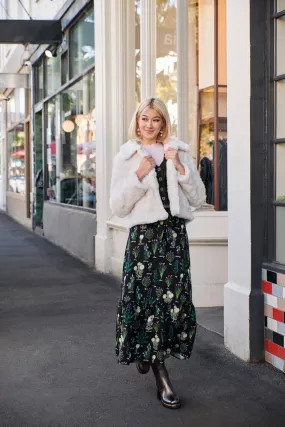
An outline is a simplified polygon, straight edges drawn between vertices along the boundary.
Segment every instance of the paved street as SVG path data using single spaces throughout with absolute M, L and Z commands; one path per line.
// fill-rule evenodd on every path
M 140 376 L 133 365 L 128 367 L 117 365 L 114 353 L 114 337 L 118 283 L 108 277 L 94 272 L 58 248 L 20 226 L 4 214 L 0 215 L 0 426 L 45 426 L 152 427 L 160 425 L 166 427 L 182 426 L 197 427 L 217 426 L 234 427 L 283 427 L 285 420 L 285 379 L 283 374 L 266 364 L 246 365 L 232 356 L 224 349 L 222 337 L 199 326 L 195 349 L 191 361 L 169 360 L 170 374 L 183 402 L 181 410 L 172 411 L 162 407 L 156 397 L 154 381 L 151 374 Z

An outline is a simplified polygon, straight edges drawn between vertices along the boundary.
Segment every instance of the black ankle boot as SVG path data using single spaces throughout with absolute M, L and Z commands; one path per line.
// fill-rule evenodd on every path
M 172 385 L 169 378 L 168 372 L 164 363 L 155 362 L 157 363 L 152 364 L 152 368 L 154 375 L 156 379 L 157 389 L 157 398 L 161 401 L 162 405 L 168 408 L 174 409 L 178 409 L 181 405 L 180 399 L 176 394 Z
M 148 362 L 138 362 L 136 365 L 138 370 L 140 374 L 145 374 L 149 372 L 150 367 L 150 363 Z

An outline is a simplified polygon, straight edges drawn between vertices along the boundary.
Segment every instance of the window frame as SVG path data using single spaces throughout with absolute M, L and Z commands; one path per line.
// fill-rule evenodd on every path
M 277 19 L 281 18 L 285 16 L 285 9 L 276 13 L 277 1 L 272 2 L 268 0 L 268 39 L 267 44 L 268 56 L 267 60 L 268 74 L 268 107 L 269 111 L 268 118 L 268 135 L 269 133 L 267 152 L 267 158 L 265 172 L 265 201 L 266 205 L 265 210 L 265 229 L 264 260 L 263 267 L 268 268 L 281 273 L 285 273 L 285 265 L 276 261 L 276 208 L 279 207 L 285 208 L 285 201 L 276 201 L 276 174 L 277 170 L 276 163 L 276 151 L 277 145 L 285 143 L 285 135 L 281 138 L 276 138 L 277 115 L 276 106 L 276 101 L 277 83 L 281 81 L 285 81 L 285 74 L 276 75 L 277 65 L 277 55 L 276 51 L 277 33 Z

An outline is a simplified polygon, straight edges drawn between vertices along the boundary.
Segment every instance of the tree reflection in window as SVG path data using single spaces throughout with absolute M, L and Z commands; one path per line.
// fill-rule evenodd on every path
M 177 49 L 176 26 L 176 22 L 177 0 L 157 0 L 156 18 L 157 26 L 157 47 L 156 70 L 156 93 L 158 97 L 165 101 L 167 105 L 170 114 L 172 126 L 172 132 L 175 136 L 177 133 Z

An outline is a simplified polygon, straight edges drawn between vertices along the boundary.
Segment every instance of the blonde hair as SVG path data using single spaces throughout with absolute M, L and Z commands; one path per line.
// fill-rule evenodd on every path
M 171 128 L 170 117 L 166 106 L 164 102 L 159 98 L 147 98 L 140 103 L 135 112 L 132 118 L 129 128 L 129 139 L 141 139 L 137 132 L 138 126 L 138 120 L 141 115 L 146 108 L 149 108 L 154 110 L 161 116 L 163 124 L 162 125 L 162 135 L 159 136 L 159 140 L 162 142 L 166 142 L 171 135 Z

